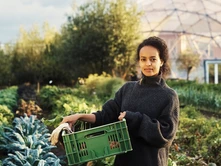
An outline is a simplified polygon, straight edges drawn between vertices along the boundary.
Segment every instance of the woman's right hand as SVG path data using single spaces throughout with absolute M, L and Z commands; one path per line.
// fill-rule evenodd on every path
M 68 116 L 64 117 L 61 123 L 59 124 L 68 123 L 70 124 L 68 125 L 72 128 L 73 123 L 74 124 L 79 120 L 86 122 L 93 123 L 95 123 L 96 119 L 96 118 L 94 114 L 75 114 Z
M 73 127 L 71 126 L 77 122 L 78 119 L 79 121 L 80 115 L 81 114 L 72 114 L 74 115 L 66 116 L 65 116 L 60 124 L 67 123 L 68 123 L 71 128 Z

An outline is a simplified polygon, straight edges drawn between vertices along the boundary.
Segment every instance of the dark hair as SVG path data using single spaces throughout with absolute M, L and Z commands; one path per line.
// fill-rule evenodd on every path
M 169 56 L 168 52 L 168 48 L 166 42 L 162 39 L 158 37 L 154 36 L 150 37 L 142 41 L 144 42 L 140 43 L 137 49 L 137 56 L 136 58 L 138 62 L 140 58 L 139 54 L 142 47 L 147 46 L 151 46 L 157 49 L 159 52 L 160 59 L 164 62 L 163 65 L 160 70 L 163 76 L 165 77 L 170 74 L 170 68 L 167 61 L 168 61 Z

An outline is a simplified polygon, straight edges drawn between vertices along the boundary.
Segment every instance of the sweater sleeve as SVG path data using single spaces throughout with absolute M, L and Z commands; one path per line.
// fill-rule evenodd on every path
M 115 93 L 115 97 L 114 98 L 109 100 L 102 106 L 102 110 L 97 112 L 93 113 L 96 117 L 96 120 L 93 126 L 98 126 L 114 122 L 118 121 L 118 117 L 119 117 L 121 111 L 121 107 L 123 94 L 125 90 L 125 88 L 128 83 L 126 83 Z
M 112 99 L 108 100 L 102 107 L 102 111 L 98 111 L 92 114 L 94 114 L 96 118 L 95 124 L 94 122 L 93 126 L 98 126 L 110 123 L 115 122 L 118 120 L 118 117 L 120 113 L 120 107 L 117 103 L 116 100 Z
M 143 139 L 149 144 L 153 146 L 160 147 L 164 147 L 169 145 L 174 138 L 175 135 L 178 127 L 179 109 L 179 102 L 177 94 L 176 93 L 172 96 L 171 96 L 170 100 L 167 105 L 162 111 L 161 115 L 156 119 L 152 119 L 148 116 L 145 114 L 141 114 L 140 112 L 136 112 L 126 111 L 126 115 L 125 117 L 127 121 L 129 131 L 133 136 L 142 138 Z

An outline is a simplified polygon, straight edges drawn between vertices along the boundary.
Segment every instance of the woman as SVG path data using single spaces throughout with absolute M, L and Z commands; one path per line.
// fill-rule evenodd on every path
M 133 151 L 128 152 L 124 154 L 117 155 L 115 161 L 115 166 L 168 166 L 168 158 L 169 150 L 178 128 L 179 108 L 179 101 L 176 92 L 166 84 L 164 78 L 169 72 L 169 68 L 167 63 L 168 57 L 168 49 L 165 41 L 158 37 L 150 37 L 142 42 L 137 49 L 137 58 L 142 74 L 142 79 L 138 81 L 130 81 L 124 84 L 116 93 L 114 99 L 109 100 L 103 105 L 102 110 L 91 114 L 77 114 L 65 117 L 61 123 L 68 122 L 71 126 L 78 120 L 80 120 L 92 123 L 97 126 L 117 121 L 125 118 L 127 123 Z

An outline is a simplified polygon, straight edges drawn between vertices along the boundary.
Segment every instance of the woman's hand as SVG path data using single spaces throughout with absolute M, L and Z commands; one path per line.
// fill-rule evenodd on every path
M 80 115 L 81 114 L 76 114 L 68 116 L 67 116 L 63 118 L 62 122 L 59 124 L 68 123 L 69 123 L 69 125 L 72 129 L 72 125 L 76 123 L 77 121 L 78 119 L 79 121 Z
M 68 116 L 64 117 L 61 123 L 59 124 L 65 123 L 69 123 L 69 125 L 72 129 L 72 125 L 76 123 L 78 120 L 91 123 L 95 123 L 96 119 L 95 115 L 93 114 L 75 114 Z
M 119 117 L 118 118 L 120 121 L 125 117 L 126 113 L 125 111 L 123 112 L 121 112 Z

